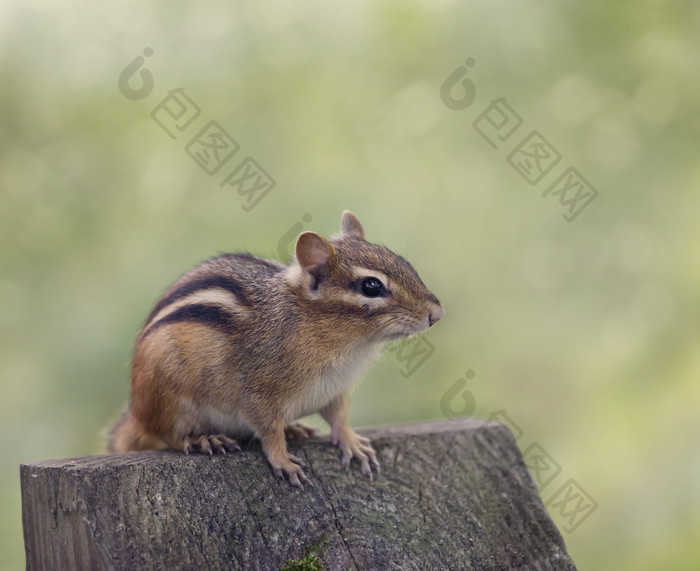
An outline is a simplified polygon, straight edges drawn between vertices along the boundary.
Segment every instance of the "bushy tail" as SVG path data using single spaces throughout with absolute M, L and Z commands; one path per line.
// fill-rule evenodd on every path
M 121 453 L 131 451 L 154 449 L 162 449 L 167 447 L 163 441 L 157 437 L 147 432 L 133 416 L 130 409 L 127 408 L 120 416 L 118 420 L 108 429 L 106 434 L 107 442 L 107 451 L 111 453 Z

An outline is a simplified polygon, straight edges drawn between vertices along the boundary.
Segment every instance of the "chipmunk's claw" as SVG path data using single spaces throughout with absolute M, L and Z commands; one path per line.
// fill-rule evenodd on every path
M 313 486 L 312 482 L 305 474 L 302 467 L 307 465 L 299 458 L 290 454 L 288 457 L 288 462 L 283 465 L 275 466 L 274 469 L 276 476 L 282 479 L 286 479 L 290 484 L 303 490 L 305 484 Z
M 216 454 L 221 454 L 225 455 L 227 451 L 231 452 L 242 450 L 237 442 L 223 434 L 217 435 L 203 435 L 195 438 L 187 437 L 184 440 L 183 450 L 187 455 L 191 452 L 197 452 L 211 455 Z
M 306 462 L 301 458 L 295 455 L 289 453 L 288 457 L 291 461 L 300 466 L 305 468 L 308 467 Z

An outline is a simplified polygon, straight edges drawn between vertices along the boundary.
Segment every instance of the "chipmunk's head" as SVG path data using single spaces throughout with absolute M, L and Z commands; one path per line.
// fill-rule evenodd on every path
M 350 211 L 344 211 L 341 220 L 340 234 L 329 241 L 315 232 L 305 232 L 299 236 L 296 245 L 296 264 L 291 278 L 300 290 L 307 306 L 315 313 L 324 315 L 352 336 L 370 341 L 381 342 L 406 337 L 428 329 L 444 315 L 444 309 L 435 295 L 428 290 L 410 263 L 387 248 L 366 241 L 363 226 Z

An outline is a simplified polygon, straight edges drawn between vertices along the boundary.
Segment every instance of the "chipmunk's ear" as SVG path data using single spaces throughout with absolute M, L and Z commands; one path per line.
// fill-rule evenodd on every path
M 325 279 L 329 275 L 332 264 L 335 259 L 335 252 L 332 246 L 325 238 L 314 232 L 307 231 L 301 234 L 297 240 L 295 250 L 297 260 L 302 269 L 313 277 L 312 289 L 316 289 Z
M 348 210 L 343 212 L 341 219 L 341 237 L 346 238 L 354 238 L 364 240 L 365 236 L 364 230 L 360 222 L 353 213 Z

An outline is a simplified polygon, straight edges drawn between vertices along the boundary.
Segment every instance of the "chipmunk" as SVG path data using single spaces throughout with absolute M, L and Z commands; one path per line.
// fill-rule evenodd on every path
M 234 437 L 250 434 L 258 437 L 274 473 L 299 488 L 308 482 L 302 459 L 288 452 L 285 437 L 308 438 L 316 431 L 296 419 L 318 412 L 331 425 L 331 442 L 342 450 L 342 466 L 348 468 L 353 457 L 358 459 L 365 477 L 380 469 L 371 441 L 355 433 L 348 425 L 349 392 L 386 342 L 404 338 L 428 329 L 444 315 L 444 309 L 407 261 L 384 247 L 366 241 L 363 226 L 350 211 L 343 212 L 339 236 L 328 240 L 314 232 L 303 232 L 296 241 L 294 258 L 286 265 L 246 253 L 227 254 L 206 261 L 177 280 L 163 295 L 147 318 L 136 343 L 132 365 L 131 404 L 108 433 L 108 451 L 115 452 L 169 448 L 184 452 L 223 453 L 241 450 Z

